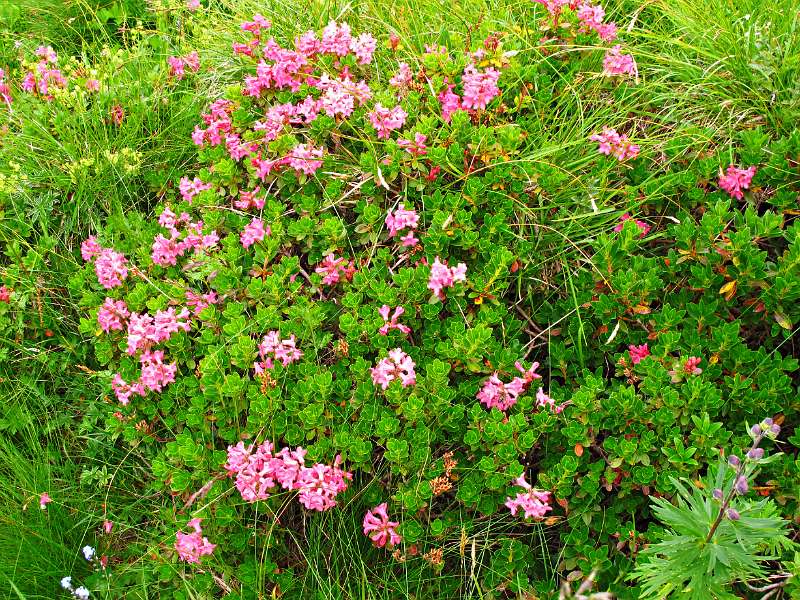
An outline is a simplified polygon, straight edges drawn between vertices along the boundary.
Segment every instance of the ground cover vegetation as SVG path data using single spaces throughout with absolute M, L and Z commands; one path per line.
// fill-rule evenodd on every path
M 0 6 L 0 382 L 4 409 L 0 415 L 0 587 L 7 598 L 800 598 L 797 327 L 800 317 L 800 16 L 795 2 L 510 0 L 310 2 L 231 0 L 19 1 Z

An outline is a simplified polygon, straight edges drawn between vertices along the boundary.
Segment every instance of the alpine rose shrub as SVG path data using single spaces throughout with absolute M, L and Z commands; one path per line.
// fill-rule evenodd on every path
M 147 457 L 153 473 L 146 487 L 201 515 L 176 534 L 175 552 L 192 566 L 206 556 L 243 590 L 253 567 L 253 532 L 269 530 L 275 541 L 259 547 L 271 584 L 281 590 L 310 530 L 341 511 L 354 512 L 364 552 L 385 548 L 386 568 L 460 569 L 453 547 L 486 534 L 488 520 L 500 524 L 487 544 L 490 568 L 480 575 L 480 586 L 522 595 L 553 575 L 600 568 L 605 581 L 617 583 L 646 539 L 648 497 L 674 493 L 669 477 L 693 477 L 732 433 L 717 421 L 786 411 L 794 363 L 779 356 L 776 341 L 794 326 L 793 288 L 769 289 L 762 280 L 795 272 L 796 228 L 710 200 L 748 190 L 754 173 L 728 170 L 714 186 L 719 160 L 703 157 L 690 193 L 705 200 L 702 211 L 667 222 L 665 205 L 648 202 L 653 181 L 647 123 L 613 121 L 622 134 L 586 112 L 591 129 L 576 152 L 581 172 L 565 173 L 561 164 L 527 160 L 532 123 L 540 123 L 574 53 L 546 57 L 546 67 L 519 58 L 519 36 L 494 31 L 464 47 L 432 45 L 417 56 L 400 44 L 331 20 L 324 28 L 283 36 L 259 14 L 239 28 L 231 53 L 240 81 L 226 81 L 224 97 L 210 99 L 187 141 L 197 152 L 197 169 L 175 175 L 161 190 L 155 220 L 131 214 L 126 228 L 113 220 L 79 249 L 87 265 L 72 285 L 87 310 L 80 331 L 92 339 L 105 396 L 94 405 L 110 436 Z M 542 46 L 554 43 L 592 47 L 607 76 L 581 79 L 618 90 L 635 85 L 638 67 L 599 4 L 543 0 L 528 9 L 541 18 Z M 607 187 L 580 243 L 579 269 L 556 252 L 576 218 L 557 202 L 584 176 Z M 528 539 L 532 521 L 559 524 L 545 533 L 560 557 L 544 569 Z M 180 85 L 176 60 L 162 65 L 174 90 L 206 77 L 205 68 Z M 786 235 L 782 253 L 765 253 L 753 241 Z M 792 472 L 774 468 L 775 489 L 789 490 Z M 765 179 L 789 167 L 769 167 L 742 155 Z M 196 63 L 185 51 L 177 51 L 186 77 Z M 669 155 L 666 169 L 685 159 Z M 744 395 L 749 404 L 724 401 Z M 161 546 L 171 545 L 173 525 Z

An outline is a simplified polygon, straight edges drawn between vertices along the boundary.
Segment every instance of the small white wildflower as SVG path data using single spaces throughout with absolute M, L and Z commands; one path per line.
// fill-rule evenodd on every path
M 91 561 L 93 558 L 95 554 L 95 550 L 93 547 L 86 545 L 88 546 L 83 547 L 82 552 L 87 561 Z
M 86 587 L 82 586 L 76 588 L 73 593 L 75 597 L 81 600 L 88 600 L 90 596 L 90 592 Z
M 72 585 L 71 576 L 66 576 L 61 579 L 60 583 L 61 587 L 65 589 L 70 590 L 72 589 Z

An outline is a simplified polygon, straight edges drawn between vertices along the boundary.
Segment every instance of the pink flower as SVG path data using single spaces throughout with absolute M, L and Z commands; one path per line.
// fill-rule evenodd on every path
M 95 270 L 99 283 L 108 290 L 123 284 L 123 280 L 127 278 L 128 272 L 126 258 L 121 254 L 109 249 L 103 248 L 100 253 L 95 262 Z
M 644 238 L 651 228 L 648 224 L 644 222 L 639 220 L 635 220 L 635 223 L 641 231 L 639 238 L 640 237 Z M 620 218 L 620 222 L 614 229 L 615 232 L 621 232 L 624 226 L 624 222 L 632 219 L 629 213 L 624 213 Z
M 720 168 L 719 187 L 726 192 L 732 197 L 739 200 L 743 199 L 743 190 L 749 189 L 752 179 L 756 172 L 756 167 L 752 166 L 746 169 L 741 169 L 730 164 L 724 174 Z
M 376 547 L 393 546 L 399 544 L 402 540 L 401 536 L 396 532 L 399 522 L 390 521 L 387 511 L 387 503 L 384 502 L 366 512 L 363 521 L 363 528 L 364 534 L 368 536 Z
M 307 175 L 313 175 L 322 165 L 323 150 L 320 148 L 315 148 L 310 144 L 298 144 L 285 159 L 287 164 L 298 173 L 303 173 Z
M 301 469 L 298 479 L 293 487 L 299 491 L 298 501 L 308 509 L 320 511 L 328 510 L 336 506 L 336 496 L 347 489 L 347 481 L 352 479 L 352 473 L 346 472 L 338 467 L 342 457 L 337 456 L 332 466 L 317 463 L 310 468 Z
M 12 289 L 5 285 L 1 285 L 0 288 L 0 302 L 6 303 L 10 303 Z
M 639 346 L 629 345 L 629 354 L 632 364 L 634 365 L 638 364 L 651 354 L 650 353 L 647 342 Z
M 36 56 L 40 58 L 45 62 L 47 62 L 55 64 L 57 61 L 57 55 L 51 46 L 43 47 L 45 46 L 39 46 L 35 52 Z
M 192 71 L 196 72 L 200 69 L 199 56 L 197 51 L 193 51 L 182 58 L 186 66 L 188 66 Z
M 452 85 L 447 85 L 446 89 L 439 94 L 437 98 L 441 104 L 442 116 L 445 122 L 449 123 L 451 119 L 452 114 L 458 110 L 462 109 L 461 97 L 452 91 L 455 86 L 451 84 Z
M 400 203 L 394 213 L 390 210 L 386 215 L 385 223 L 388 228 L 390 236 L 395 237 L 405 228 L 416 229 L 419 220 L 419 216 L 414 209 L 406 209 L 404 204 Z
M 606 52 L 603 62 L 604 70 L 604 74 L 608 76 L 628 75 L 635 78 L 638 74 L 638 71 L 636 63 L 632 56 L 621 52 L 621 46 L 618 44 Z
M 99 310 L 97 319 L 99 325 L 104 332 L 108 333 L 113 330 L 117 330 L 122 331 L 125 327 L 125 321 L 130 314 L 126 304 L 123 300 L 116 301 L 111 298 L 107 297 Z
M 83 260 L 88 262 L 100 254 L 102 247 L 97 241 L 95 236 L 90 236 L 81 244 L 81 253 Z
M 100 88 L 100 82 L 96 79 L 88 79 L 85 84 L 86 90 L 90 92 L 99 92 Z
M 323 277 L 322 283 L 325 285 L 334 285 L 339 282 L 342 275 L 349 281 L 355 271 L 353 260 L 348 264 L 345 258 L 336 258 L 334 254 L 329 254 L 324 259 L 320 265 L 315 268 L 315 273 L 322 275 Z
M 188 563 L 199 563 L 201 557 L 212 554 L 216 545 L 209 542 L 207 538 L 202 536 L 201 519 L 195 518 L 188 521 L 188 526 L 194 530 L 191 534 L 186 534 L 180 531 L 176 533 L 176 537 L 175 548 L 180 559 Z
M 510 510 L 512 515 L 516 516 L 518 510 L 522 509 L 524 513 L 524 518 L 542 519 L 553 508 L 549 505 L 550 493 L 546 491 L 539 491 L 535 489 L 528 483 L 523 475 L 514 481 L 515 485 L 523 488 L 525 492 L 517 493 L 515 498 L 508 497 L 505 504 Z
M 409 66 L 405 61 L 398 64 L 398 70 L 389 81 L 389 84 L 394 87 L 401 89 L 405 88 L 413 81 L 413 75 Z
M 477 399 L 489 409 L 496 408 L 501 411 L 505 411 L 512 407 L 518 401 L 518 397 L 525 391 L 525 387 L 524 380 L 518 377 L 513 378 L 511 382 L 507 384 L 501 381 L 496 372 L 484 382 L 483 386 L 477 394 Z
M 398 306 L 394 309 L 394 313 L 390 316 L 391 309 L 388 305 L 384 305 L 379 309 L 379 313 L 384 320 L 384 324 L 380 327 L 379 332 L 380 335 L 388 335 L 389 330 L 396 329 L 404 334 L 408 334 L 411 330 L 408 326 L 398 323 L 399 317 L 403 315 L 405 311 L 402 306 Z
M 45 492 L 40 494 L 39 501 L 40 509 L 44 510 L 46 509 L 46 505 L 52 501 L 52 500 L 47 492 Z
M 187 0 L 186 4 L 186 8 L 191 11 L 195 11 L 197 10 L 201 7 L 200 0 Z
M 462 82 L 464 90 L 463 94 L 462 107 L 467 109 L 480 110 L 485 109 L 489 102 L 494 98 L 499 95 L 500 91 L 497 84 L 500 75 L 499 71 L 493 68 L 488 68 L 482 74 L 472 63 L 465 68 L 462 78 Z
M 247 31 L 252 33 L 256 36 L 260 35 L 262 29 L 269 29 L 272 25 L 271 21 L 267 19 L 262 15 L 257 13 L 254 16 L 252 21 L 243 22 L 240 27 L 242 31 Z
M 694 357 L 690 357 L 683 361 L 677 360 L 673 363 L 673 369 L 669 371 L 673 383 L 679 383 L 684 377 L 693 375 L 696 376 L 701 374 L 703 370 L 698 365 L 702 362 L 702 358 Z
M 564 7 L 569 5 L 573 3 L 572 0 L 534 0 L 534 2 L 538 3 L 544 6 L 547 10 L 552 16 L 557 17 L 562 11 Z
M 265 228 L 262 220 L 254 217 L 249 224 L 245 226 L 244 230 L 240 233 L 240 240 L 243 247 L 248 248 L 252 245 L 263 240 L 266 235 L 270 235 L 271 231 L 269 225 Z
M 387 109 L 377 102 L 372 112 L 368 113 L 368 117 L 371 123 L 376 130 L 378 139 L 387 139 L 392 131 L 402 128 L 408 115 L 399 105 L 391 109 Z
M 198 316 L 205 308 L 218 302 L 216 292 L 212 291 L 202 295 L 197 294 L 190 290 L 187 290 L 185 294 L 187 306 L 192 310 L 194 316 Z
M 142 397 L 146 396 L 146 388 L 139 382 L 128 383 L 124 381 L 119 373 L 114 375 L 112 382 L 112 388 L 119 402 L 123 405 L 128 405 L 131 395 L 138 395 Z
M 617 35 L 617 26 L 613 23 L 602 23 L 605 16 L 605 11 L 600 5 L 591 5 L 588 1 L 582 3 L 578 8 L 577 14 L 578 18 L 581 23 L 581 30 L 587 32 L 594 30 L 603 41 L 611 41 L 615 39 Z
M 638 145 L 631 143 L 627 136 L 618 134 L 614 129 L 604 127 L 603 132 L 599 134 L 593 134 L 589 140 L 598 142 L 598 152 L 605 155 L 613 155 L 621 162 L 630 159 L 634 159 L 638 156 L 640 148 Z
M 307 32 L 295 38 L 295 49 L 304 55 L 310 57 L 320 52 L 322 48 L 321 43 L 314 31 L 307 31 Z
M 173 56 L 169 56 L 167 60 L 169 67 L 169 72 L 170 76 L 175 78 L 178 80 L 182 80 L 184 76 L 184 62 L 182 58 Z
M 343 23 L 340 27 L 335 21 L 331 20 L 323 30 L 322 38 L 320 47 L 322 52 L 331 53 L 340 56 L 344 56 L 349 53 L 352 39 L 351 34 L 351 29 L 347 23 Z
M 213 185 L 209 183 L 205 183 L 197 177 L 190 181 L 187 177 L 184 177 L 180 180 L 179 187 L 180 192 L 184 200 L 191 204 L 194 197 L 200 193 L 207 190 L 212 189 Z
M 177 369 L 177 363 L 163 364 L 164 352 L 160 350 L 156 351 L 145 350 L 140 359 L 142 367 L 140 382 L 147 389 L 160 393 L 167 384 L 174 382 Z
M 425 143 L 427 139 L 427 136 L 419 132 L 415 132 L 413 141 L 402 139 L 398 139 L 398 145 L 403 148 L 413 156 L 424 156 L 427 152 L 427 147 Z
M 258 375 L 273 367 L 273 359 L 279 360 L 284 367 L 302 358 L 303 354 L 296 346 L 296 339 L 293 334 L 289 338 L 281 340 L 279 332 L 275 330 L 267 333 L 263 338 L 261 343 L 258 348 L 261 362 L 257 362 L 253 365 Z
M 415 364 L 411 358 L 399 348 L 397 348 L 389 352 L 388 357 L 382 359 L 375 367 L 371 368 L 373 383 L 385 390 L 389 387 L 390 383 L 395 380 L 400 380 L 402 386 L 407 387 L 416 384 Z
M 374 37 L 368 33 L 363 33 L 357 37 L 359 38 L 353 38 L 350 43 L 350 51 L 356 56 L 359 64 L 369 64 L 372 60 L 373 55 L 376 48 L 377 43 Z
M 445 299 L 443 288 L 453 287 L 457 281 L 466 282 L 466 265 L 460 262 L 457 267 L 448 267 L 446 263 L 442 263 L 437 255 L 431 268 L 428 284 L 428 288 L 441 300 Z
M 103 529 L 106 534 L 110 534 L 112 532 L 114 524 L 113 521 L 108 520 L 104 520 L 103 525 Z

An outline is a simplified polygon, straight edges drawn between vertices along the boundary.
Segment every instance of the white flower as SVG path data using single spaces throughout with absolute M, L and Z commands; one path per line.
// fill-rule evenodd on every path
M 87 545 L 87 546 L 83 547 L 82 551 L 84 556 L 86 560 L 91 561 L 93 558 L 95 554 L 95 550 L 93 547 Z
M 60 583 L 62 588 L 69 590 L 73 589 L 72 588 L 72 583 L 70 575 L 62 578 Z
M 88 600 L 90 596 L 89 590 L 83 586 L 77 588 L 73 591 L 74 596 L 80 600 Z

